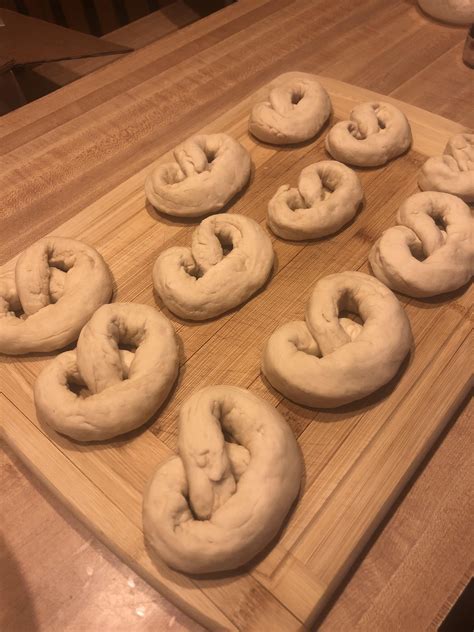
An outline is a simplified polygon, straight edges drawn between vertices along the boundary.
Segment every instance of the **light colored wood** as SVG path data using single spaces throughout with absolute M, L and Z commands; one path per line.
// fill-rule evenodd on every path
M 264 291 L 235 312 L 207 324 L 190 325 L 169 314 L 183 343 L 179 385 L 154 424 L 133 438 L 99 446 L 80 446 L 37 424 L 32 398 L 32 383 L 47 358 L 7 359 L 2 365 L 2 428 L 8 442 L 53 490 L 115 551 L 158 589 L 202 622 L 231 629 L 259 630 L 271 620 L 274 630 L 294 630 L 314 620 L 464 396 L 470 377 L 468 338 L 470 331 L 467 313 L 472 295 L 468 291 L 430 303 L 404 299 L 416 338 L 416 351 L 398 381 L 366 401 L 335 412 L 311 411 L 289 403 L 262 381 L 258 371 L 262 347 L 267 337 L 278 324 L 302 316 L 311 287 L 320 276 L 342 269 L 365 269 L 368 250 L 383 229 L 392 224 L 398 204 L 416 188 L 417 169 L 427 156 L 441 151 L 450 135 L 463 129 L 460 125 L 406 104 L 392 101 L 406 112 L 413 129 L 414 149 L 383 169 L 360 171 L 367 200 L 361 213 L 349 227 L 330 239 L 296 245 L 273 239 L 278 262 L 272 281 Z M 157 464 L 176 448 L 176 415 L 180 404 L 196 387 L 218 381 L 247 387 L 271 401 L 285 415 L 298 437 L 305 460 L 306 474 L 302 497 L 274 548 L 254 566 L 231 578 L 191 579 L 152 563 L 144 547 L 141 530 L 141 497 L 144 485 Z M 53 233 L 80 238 L 98 247 L 110 265 L 117 283 L 117 299 L 154 304 L 150 272 L 157 253 L 171 244 L 188 244 L 194 226 L 160 218 L 144 203 L 143 184 L 150 164 L 56 229 Z M 251 151 L 255 169 L 251 184 L 231 209 L 249 215 L 264 224 L 266 203 L 279 183 L 294 182 L 302 167 L 324 156 L 323 135 L 314 143 L 289 151 L 262 146 L 249 137 L 246 127 L 251 102 L 264 94 L 266 88 L 242 100 L 202 131 L 228 131 Z M 347 116 L 354 103 L 381 96 L 321 76 L 332 98 L 335 120 Z
M 282 72 L 297 69 L 326 75 L 382 93 L 381 80 L 388 93 L 397 89 L 411 78 L 415 68 L 420 69 L 419 79 L 404 99 L 440 113 L 450 112 L 448 117 L 467 126 L 474 126 L 471 71 L 458 61 L 454 46 L 465 41 L 465 30 L 428 21 L 407 0 L 360 0 L 356 3 L 345 0 L 240 0 L 228 7 L 81 79 L 50 95 L 0 118 L 0 222 L 9 239 L 0 241 L 0 264 L 4 262 L 46 232 L 55 228 L 174 146 L 177 140 L 191 134 L 223 113 L 237 101 L 249 95 L 270 77 Z M 429 73 L 429 65 L 441 55 L 441 51 L 448 51 L 438 72 Z M 394 47 L 392 57 L 380 54 L 384 46 Z M 426 92 L 430 97 L 421 102 L 418 95 Z M 361 61 L 354 67 L 352 59 Z
M 199 19 L 199 15 L 183 0 L 177 1 L 105 35 L 101 39 L 128 47 L 134 50 L 141 48 Z M 124 55 L 116 55 L 111 58 L 95 58 L 79 60 L 74 60 L 57 63 L 43 64 L 34 69 L 34 73 L 58 87 L 63 86 L 120 59 Z
M 69 510 L 53 508 L 59 501 L 48 492 L 35 476 L 26 469 L 3 443 L 0 453 L 0 514 L 2 518 L 2 535 L 0 539 L 0 630 L 8 632 L 37 632 L 95 631 L 100 629 L 106 632 L 118 631 L 145 632 L 168 630 L 172 632 L 196 631 L 202 628 L 174 606 L 97 541 L 90 531 L 75 519 Z
M 427 466 L 401 503 L 334 605 L 318 627 L 319 632 L 387 630 L 433 630 L 437 629 L 472 576 L 474 569 L 471 552 L 474 538 L 474 525 L 472 519 L 474 511 L 474 451 L 465 448 L 474 443 L 474 404 L 471 399 L 430 460 Z
M 0 595 L 0 628 L 17 632 L 76 632 L 80 630 L 128 630 L 136 632 L 170 629 L 174 632 L 197 632 L 203 629 L 171 604 L 104 547 L 90 533 L 21 463 L 7 447 L 0 444 L 0 512 L 5 540 L 0 546 L 0 564 L 2 580 Z M 390 630 L 425 630 L 437 628 L 473 574 L 472 560 L 466 554 L 474 537 L 472 517 L 474 510 L 473 476 L 474 454 L 465 448 L 474 442 L 474 405 L 472 400 L 460 415 L 419 475 L 356 569 L 324 620 L 315 627 L 322 632 Z
M 396 97 L 474 128 L 472 72 L 460 60 L 466 29 L 448 26 L 428 20 L 416 10 L 416 0 L 332 0 L 241 0 L 234 4 L 32 104 L 0 118 L 0 262 L 4 262 L 38 238 L 51 231 L 115 187 L 187 135 L 212 120 L 240 98 L 247 96 L 267 77 L 295 68 L 317 72 Z M 76 521 L 31 475 L 25 480 L 25 468 L 13 466 L 2 469 L 0 504 L 8 495 L 4 490 L 22 490 L 10 505 L 0 507 L 13 565 L 0 567 L 1 599 L 19 579 L 19 600 L 1 601 L 1 628 L 30 632 L 34 625 L 21 625 L 18 614 L 32 609 L 40 631 L 55 632 L 100 629 L 160 630 L 183 624 L 188 630 L 197 628 L 161 596 L 145 586 Z M 473 440 L 458 429 L 466 416 L 462 414 L 429 464 L 407 496 L 331 610 L 331 630 L 348 629 L 421 630 L 427 628 L 430 612 L 440 621 L 469 578 L 469 559 L 463 556 L 462 540 L 471 528 L 459 460 Z M 312 421 L 319 425 L 318 438 L 306 447 L 319 463 L 344 437 L 345 424 L 329 424 L 330 415 Z M 393 549 L 403 557 L 409 528 L 413 553 L 404 562 L 390 554 Z M 130 212 L 144 196 L 140 190 L 124 203 Z M 297 411 L 285 411 L 296 430 L 303 428 Z M 97 207 L 97 222 L 102 233 L 108 219 Z M 188 337 L 186 348 L 191 351 L 199 346 L 199 338 Z M 437 505 L 440 495 L 454 500 L 446 505 Z M 392 568 L 399 562 L 394 581 L 388 580 Z M 320 467 L 322 481 L 333 473 Z M 134 579 L 137 587 L 132 590 L 124 578 Z M 423 609 L 416 601 L 416 595 L 423 595 Z M 111 197 L 107 209 L 120 201 Z M 141 277 L 139 269 L 133 270 L 134 279 Z M 425 518 L 433 505 L 432 521 Z

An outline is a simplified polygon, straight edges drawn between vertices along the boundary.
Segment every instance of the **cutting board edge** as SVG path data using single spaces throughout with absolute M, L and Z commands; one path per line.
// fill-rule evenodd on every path
M 79 516 L 82 522 L 96 534 L 110 549 L 148 581 L 152 585 L 176 603 L 179 607 L 188 612 L 197 620 L 202 621 L 202 610 L 190 611 L 188 602 L 181 602 L 178 593 L 171 593 L 159 583 L 153 575 L 148 576 L 145 569 L 138 564 L 136 565 L 134 560 L 129 558 L 127 554 L 123 552 L 116 545 L 116 543 L 109 542 L 96 528 L 94 524 L 89 522 L 86 517 L 81 514 Z M 320 77 L 322 84 L 329 86 L 329 81 L 336 90 L 339 86 L 344 90 L 348 89 L 357 91 L 361 94 L 367 95 L 367 98 L 376 99 L 382 99 L 403 107 L 408 106 L 413 113 L 415 117 L 428 115 L 428 118 L 435 123 L 443 122 L 443 126 L 447 128 L 443 132 L 446 138 L 453 133 L 464 131 L 466 128 L 459 124 L 430 113 L 423 109 L 408 105 L 401 101 L 380 95 L 376 93 L 336 80 L 331 80 L 330 78 Z M 325 601 L 322 598 L 318 603 L 318 605 L 311 614 L 307 621 L 307 625 L 324 607 L 324 605 L 329 599 L 335 588 L 341 581 L 341 577 L 333 579 L 326 591 L 327 597 Z M 237 104 L 229 111 L 223 114 L 210 124 L 206 125 L 204 129 L 208 130 L 216 125 L 217 121 L 224 119 L 230 116 L 231 112 L 240 111 L 243 107 L 243 102 Z M 132 180 L 138 178 L 143 173 L 151 167 L 150 166 L 137 172 L 119 185 L 112 191 L 116 191 L 122 187 L 126 187 Z M 78 513 L 74 508 L 71 508 L 70 502 L 54 488 L 53 492 L 77 517 Z M 7 443 L 11 446 L 15 453 L 19 455 L 22 459 L 30 468 L 28 457 L 24 455 L 22 450 L 18 449 L 7 439 Z M 256 95 L 260 94 L 269 87 L 267 83 L 255 93 L 245 98 L 245 104 L 251 103 L 256 97 Z M 41 476 L 36 467 L 32 466 L 31 468 L 42 482 L 46 483 L 47 487 L 51 489 L 49 481 Z M 96 205 L 110 193 L 109 192 L 84 209 L 81 213 L 86 213 L 91 207 Z M 399 495 L 406 485 L 407 481 L 412 477 L 412 472 L 402 485 L 400 490 L 395 494 L 395 498 Z M 440 427 L 439 433 L 446 426 L 451 416 L 447 415 Z M 432 155 L 432 153 L 426 149 L 420 149 L 420 147 L 414 147 L 415 150 L 419 151 L 425 155 Z M 394 502 L 394 498 L 385 504 L 388 505 L 384 512 L 388 511 Z M 162 153 L 155 162 L 162 160 L 164 156 L 169 155 L 170 151 Z M 353 100 L 353 96 L 341 95 L 340 99 Z M 429 445 L 420 457 L 415 469 L 424 457 L 424 455 L 429 448 Z M 375 520 L 374 530 L 383 517 L 382 515 L 379 519 Z M 441 148 L 441 140 L 437 137 L 436 142 Z M 20 411 L 23 416 L 25 416 L 29 423 L 33 424 L 29 418 Z M 202 589 L 198 588 L 197 589 L 205 595 L 205 593 Z M 342 575 L 347 575 L 347 570 L 342 572 Z M 207 626 L 210 622 L 214 626 L 215 621 L 207 622 Z M 6 267 L 12 260 L 0 268 Z M 56 450 L 64 456 L 60 449 Z M 418 120 L 417 125 L 423 125 Z M 232 623 L 230 629 L 235 629 Z M 0 390 L 0 399 L 3 396 Z M 411 120 L 411 114 L 407 115 Z M 84 477 L 86 475 L 79 470 Z M 318 141 L 319 137 L 313 140 Z M 56 233 L 57 229 L 51 232 Z M 1 422 L 0 424 L 0 433 L 1 431 Z M 435 442 L 436 437 L 432 440 Z M 371 532 L 367 538 L 369 539 Z M 217 608 L 213 602 L 213 606 Z M 259 580 L 254 576 L 257 581 Z M 442 142 L 445 143 L 445 139 Z M 76 219 L 74 217 L 72 221 Z M 14 404 L 10 402 L 14 407 Z
M 474 385 L 474 379 L 471 374 L 466 380 L 462 388 L 454 396 L 445 415 L 441 418 L 435 430 L 429 437 L 400 480 L 398 485 L 387 499 L 379 511 L 374 517 L 371 525 L 364 533 L 358 544 L 353 550 L 351 556 L 347 559 L 346 564 L 327 586 L 325 591 L 306 621 L 305 625 L 313 625 L 325 611 L 344 579 L 350 577 L 351 571 L 355 568 L 360 557 L 372 537 L 399 498 L 407 488 L 430 451 L 453 420 L 454 414 L 458 411 L 472 389 Z M 452 358 L 458 353 L 464 351 L 464 347 L 468 347 L 473 335 L 468 333 Z
M 115 555 L 154 588 L 192 618 L 212 630 L 228 630 L 233 632 L 237 629 L 224 613 L 220 612 L 221 616 L 215 618 L 206 616 L 201 609 L 195 607 L 179 595 L 178 591 L 172 591 L 159 581 L 158 576 L 146 570 L 143 564 L 131 556 L 103 531 L 83 512 L 76 505 L 71 498 L 60 490 L 51 478 L 46 477 L 41 469 L 37 467 L 30 455 L 20 446 L 20 442 L 16 438 L 14 432 L 10 432 L 0 417 L 0 437 L 27 468 L 53 496 L 61 502 L 67 510 L 89 530 Z M 110 500 L 95 483 L 88 478 L 82 470 L 69 460 L 65 454 L 50 441 L 22 410 L 14 404 L 6 394 L 0 391 L 0 411 L 4 407 L 11 407 L 17 415 L 21 415 L 42 440 L 46 441 L 50 449 L 55 451 L 61 459 L 74 467 L 82 478 L 91 486 L 109 503 Z M 194 588 L 200 592 L 216 611 L 220 610 L 198 585 Z M 127 521 L 127 516 L 121 512 L 123 519 Z

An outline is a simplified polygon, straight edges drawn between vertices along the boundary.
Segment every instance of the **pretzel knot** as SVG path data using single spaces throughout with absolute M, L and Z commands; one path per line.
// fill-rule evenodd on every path
M 102 305 L 82 330 L 75 350 L 62 353 L 49 363 L 37 378 L 34 389 L 35 401 L 38 417 L 57 431 L 79 441 L 101 440 L 110 438 L 137 428 L 148 420 L 165 400 L 178 374 L 178 351 L 173 327 L 165 317 L 150 306 L 127 303 Z M 120 349 L 119 345 L 128 345 L 136 348 L 135 352 Z
M 241 144 L 226 134 L 199 135 L 191 137 L 174 150 L 175 163 L 159 164 L 148 176 L 145 183 L 146 195 L 151 204 L 160 211 L 169 215 L 194 217 L 218 211 L 239 191 L 244 187 L 250 177 L 251 163 L 249 153 Z
M 174 313 L 183 318 L 193 320 L 201 320 L 214 317 L 244 302 L 264 284 L 272 269 L 274 255 L 271 240 L 259 224 L 250 218 L 236 214 L 220 214 L 204 219 L 193 233 L 192 248 L 173 247 L 165 251 L 158 257 L 153 270 L 154 287 L 166 306 Z
M 169 566 L 186 573 L 201 573 L 234 569 L 253 558 L 277 533 L 299 491 L 302 472 L 302 461 L 294 435 L 282 416 L 271 405 L 245 390 L 231 386 L 210 386 L 195 392 L 182 406 L 179 417 L 179 455 L 161 464 L 149 483 L 144 495 L 143 516 L 144 533 L 149 544 Z
M 110 299 L 112 292 L 112 279 L 109 269 L 99 253 L 82 242 L 66 238 L 50 237 L 38 241 L 24 251 L 17 260 L 13 278 L 9 276 L 0 277 L 0 353 L 19 354 L 34 352 L 45 352 L 58 349 L 76 340 L 81 329 L 98 307 Z
M 410 126 L 406 117 L 401 111 L 389 103 L 381 102 L 368 102 L 357 105 L 350 114 L 350 120 L 342 121 L 333 126 L 326 137 L 326 148 L 333 158 L 342 162 L 358 166 L 380 166 L 401 154 L 409 148 L 412 139 Z
M 331 113 L 331 104 L 329 96 L 314 75 L 303 73 L 292 73 L 292 76 L 282 75 L 275 80 L 266 100 L 254 105 L 249 120 L 249 131 L 257 138 L 262 141 L 273 144 L 286 144 L 302 142 L 315 136 L 320 130 Z
M 298 188 L 292 188 L 288 185 L 281 186 L 268 204 L 268 224 L 273 232 L 284 239 L 301 240 L 318 238 L 334 233 L 354 217 L 363 198 L 362 186 L 358 177 L 351 169 L 336 161 L 324 161 L 307 166 L 301 173 L 298 182 Z
M 409 321 L 400 303 L 391 291 L 373 277 L 359 272 L 344 272 L 330 275 L 317 282 L 306 308 L 305 321 L 296 321 L 283 325 L 271 335 L 264 350 L 262 364 L 262 371 L 274 388 L 290 399 L 305 406 L 322 407 L 334 407 L 360 399 L 375 391 L 393 378 L 410 348 L 412 339 Z M 346 317 L 340 317 L 340 311 L 347 311 L 358 315 L 362 321 L 362 325 Z
M 447 144 L 443 155 L 429 158 L 423 165 L 418 182 L 420 189 L 427 191 L 437 191 L 450 193 L 459 197 L 468 203 L 474 202 L 474 134 L 459 134 L 452 137 Z
M 447 193 L 431 192 L 423 192 L 412 195 L 404 202 L 398 211 L 397 220 L 400 225 L 390 228 L 384 232 L 374 245 L 369 255 L 370 264 L 375 275 L 389 287 L 412 297 L 429 297 L 458 289 L 471 279 L 474 269 L 473 219 L 469 207 L 460 199 Z

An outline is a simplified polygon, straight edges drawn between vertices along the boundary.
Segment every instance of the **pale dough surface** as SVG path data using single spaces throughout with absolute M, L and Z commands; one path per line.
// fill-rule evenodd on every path
M 363 199 L 363 190 L 357 174 L 351 169 L 341 163 L 334 161 L 322 161 L 308 166 L 300 173 L 297 188 L 292 188 L 288 185 L 281 185 L 269 203 L 267 220 L 269 226 L 274 233 L 283 239 L 300 240 L 319 238 L 336 232 L 354 217 Z
M 145 184 L 145 192 L 150 203 L 160 212 L 174 216 L 196 217 L 219 211 L 245 186 L 249 179 L 251 170 L 251 160 L 248 151 L 236 140 L 224 133 L 197 135 L 186 140 L 174 150 L 175 162 L 158 164 L 147 177 Z
M 389 287 L 409 296 L 418 297 L 429 297 L 458 289 L 470 280 L 474 272 L 474 223 L 471 210 L 461 199 L 448 193 L 432 192 L 421 192 L 411 196 L 403 203 L 398 212 L 397 219 L 399 225 L 387 229 L 374 245 L 369 255 L 369 260 L 373 273 Z
M 0 353 L 11 354 L 22 354 L 34 352 L 47 352 L 59 349 L 76 340 L 82 328 L 98 307 L 110 300 L 113 288 L 110 270 L 100 254 L 93 248 L 82 242 L 71 239 L 58 237 L 47 237 L 36 242 L 22 253 L 16 263 L 14 275 L 0 276 Z
M 306 73 L 286 73 L 271 82 L 269 92 L 266 99 L 254 105 L 249 120 L 249 131 L 259 140 L 272 144 L 281 145 L 306 141 L 316 136 L 328 118 L 331 112 L 331 104 L 329 95 L 314 75 Z
M 53 427 L 57 431 L 79 441 L 106 440 L 130 431 L 144 424 L 159 408 L 169 393 L 178 373 L 178 349 L 174 330 L 168 319 L 151 306 L 129 303 L 113 303 L 99 308 L 80 334 L 76 349 L 60 354 L 45 367 L 36 380 L 34 388 L 35 405 L 39 419 Z M 120 344 L 135 347 L 135 352 L 120 349 Z M 77 387 L 74 392 L 70 387 L 71 383 Z
M 330 129 L 325 142 L 327 150 L 334 159 L 347 164 L 365 167 L 371 167 L 383 165 L 406 151 L 411 145 L 412 137 L 409 123 L 405 115 L 396 107 L 388 103 L 380 101 L 381 102 L 368 102 L 357 105 L 350 113 L 350 120 L 338 122 Z
M 421 170 L 418 182 L 420 188 L 425 191 L 437 191 L 455 194 L 467 203 L 474 203 L 474 134 L 459 134 L 452 137 L 448 142 L 443 155 L 429 158 L 424 164 Z
M 418 0 L 420 7 L 428 14 L 441 21 L 453 24 L 472 24 L 474 21 L 474 0 Z
M 186 573 L 205 573 L 235 569 L 250 560 L 273 540 L 299 492 L 303 466 L 299 448 L 290 427 L 273 406 L 244 389 L 222 385 L 206 387 L 194 393 L 182 406 L 179 417 L 179 456 L 171 458 L 160 465 L 147 486 L 143 506 L 143 523 L 145 538 L 157 555 L 173 568 Z
M 317 282 L 306 307 L 305 320 L 287 323 L 276 330 L 267 341 L 262 357 L 262 371 L 273 387 L 289 399 L 304 406 L 328 408 L 335 407 L 360 399 L 374 392 L 393 378 L 410 349 L 412 338 L 410 323 L 401 305 L 393 293 L 375 278 L 359 272 L 350 271 L 327 276 Z M 339 315 L 342 310 L 359 316 L 363 324 Z
M 173 247 L 165 251 L 158 257 L 153 270 L 153 280 L 156 291 L 170 311 L 185 319 L 194 320 L 203 320 L 217 316 L 242 303 L 255 293 L 266 281 L 272 270 L 274 254 L 270 238 L 261 226 L 251 218 L 238 214 L 228 213 L 214 215 L 203 220 L 193 233 L 191 248 L 181 247 Z M 225 254 L 230 247 L 230 252 Z

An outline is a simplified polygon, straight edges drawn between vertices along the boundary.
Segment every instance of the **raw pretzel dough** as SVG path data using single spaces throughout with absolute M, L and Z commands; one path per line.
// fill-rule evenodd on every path
M 410 126 L 406 117 L 401 111 L 389 103 L 381 102 L 366 102 L 356 106 L 350 114 L 350 120 L 342 121 L 333 125 L 326 138 L 326 148 L 333 158 L 341 162 L 357 166 L 368 167 L 379 166 L 400 155 L 410 147 L 412 139 Z
M 193 320 L 202 320 L 214 317 L 227 311 L 245 301 L 265 283 L 272 269 L 274 255 L 271 240 L 258 223 L 246 216 L 235 214 L 218 214 L 205 219 L 194 231 L 191 248 L 181 247 L 173 247 L 165 251 L 158 257 L 153 270 L 153 280 L 156 291 L 170 311 L 183 318 Z M 224 255 L 223 247 L 233 247 L 229 254 Z
M 307 305 L 305 317 L 306 321 L 294 321 L 281 326 L 269 338 L 263 353 L 262 371 L 272 385 L 286 397 L 302 405 L 316 407 L 334 407 L 360 399 L 374 392 L 393 378 L 410 348 L 412 339 L 409 321 L 400 303 L 391 291 L 373 277 L 359 272 L 344 272 L 330 275 L 318 281 Z M 363 325 L 338 315 L 343 309 L 360 315 Z
M 441 21 L 454 24 L 472 24 L 474 21 L 474 0 L 418 0 L 419 4 L 423 11 L 435 18 Z
M 450 193 L 459 197 L 468 203 L 474 203 L 474 134 L 459 134 L 452 137 L 448 142 L 443 155 L 429 158 L 422 167 L 418 183 L 421 189 L 427 191 L 437 191 Z
M 0 277 L 0 352 L 13 355 L 34 352 L 49 352 L 63 347 L 76 340 L 82 328 L 99 306 L 107 302 L 112 294 L 112 279 L 109 269 L 100 254 L 93 248 L 79 241 L 67 238 L 49 237 L 38 241 L 24 251 L 17 260 L 14 275 Z M 22 311 L 25 315 L 19 318 L 16 314 Z
M 179 418 L 179 455 L 161 464 L 149 483 L 144 495 L 143 523 L 146 540 L 159 556 L 172 568 L 188 573 L 203 573 L 235 569 L 250 560 L 274 538 L 298 493 L 302 474 L 302 462 L 298 446 L 291 429 L 274 407 L 244 389 L 231 386 L 209 386 L 193 394 L 182 406 Z
M 313 137 L 319 132 L 331 113 L 331 104 L 329 96 L 314 75 L 303 73 L 290 73 L 279 76 L 272 84 L 270 91 L 266 100 L 254 105 L 249 120 L 249 131 L 258 139 L 265 142 L 278 145 L 303 142 Z
M 178 374 L 178 350 L 174 330 L 169 320 L 151 306 L 128 303 L 114 303 L 100 307 L 81 332 L 76 350 L 62 353 L 47 365 L 37 378 L 34 389 L 35 401 L 38 417 L 57 431 L 79 441 L 103 440 L 125 433 L 142 425 L 156 412 L 167 396 Z M 119 344 L 137 347 L 135 353 L 119 349 Z M 79 395 L 69 388 L 69 383 L 83 388 Z
M 245 186 L 250 176 L 251 166 L 250 155 L 242 145 L 225 133 L 192 136 L 174 150 L 175 163 L 159 164 L 148 176 L 145 183 L 146 196 L 152 205 L 161 212 L 175 216 L 195 217 L 218 211 Z
M 428 297 L 455 290 L 469 281 L 474 271 L 473 219 L 469 207 L 457 197 L 446 193 L 432 192 L 423 192 L 412 195 L 404 202 L 398 212 L 397 221 L 400 225 L 387 229 L 374 245 L 369 255 L 370 264 L 375 276 L 389 287 L 413 297 Z M 440 229 L 436 224 L 436 220 L 443 223 L 445 227 Z
M 355 172 L 341 163 L 334 161 L 324 161 L 307 166 L 301 173 L 297 188 L 292 188 L 288 185 L 281 186 L 268 204 L 268 224 L 273 232 L 284 239 L 301 240 L 319 238 L 336 232 L 354 217 L 363 198 L 363 190 L 359 179 Z

